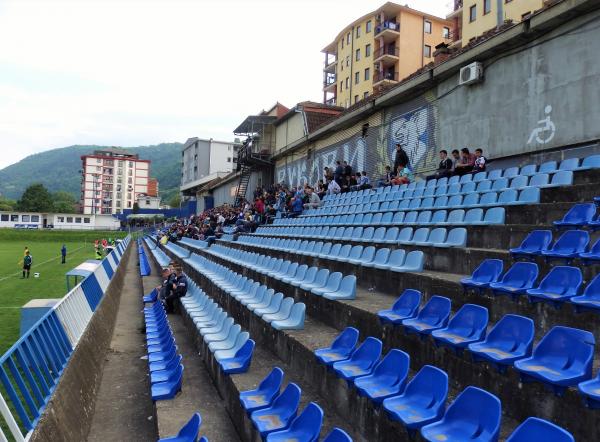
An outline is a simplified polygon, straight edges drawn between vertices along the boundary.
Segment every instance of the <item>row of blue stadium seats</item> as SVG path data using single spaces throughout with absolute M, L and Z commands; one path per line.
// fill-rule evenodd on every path
M 281 293 L 276 293 L 266 286 L 234 272 L 226 267 L 194 254 L 187 260 L 188 264 L 204 275 L 214 284 L 229 295 L 237 300 L 250 311 L 259 317 L 275 329 L 281 330 L 286 329 L 303 329 L 305 317 L 305 303 L 296 303 L 292 297 L 286 297 Z
M 273 228 L 266 228 L 257 233 L 261 236 L 266 235 L 275 237 L 280 236 L 285 237 L 290 236 L 302 238 L 316 238 L 325 240 L 348 241 L 370 243 L 444 247 L 465 247 L 467 239 L 467 229 L 460 227 L 454 228 L 449 230 L 443 227 L 432 228 L 426 227 L 415 228 L 411 227 L 405 227 L 401 229 L 397 227 L 365 227 L 341 227 L 337 228 L 321 227 L 299 227 L 277 230 Z
M 372 246 L 354 246 L 310 241 L 304 241 L 288 239 L 264 238 L 249 236 L 240 236 L 238 242 L 255 246 L 270 250 L 289 252 L 318 258 L 335 260 L 365 267 L 396 272 L 422 272 L 424 264 L 424 255 L 422 251 L 412 251 L 407 254 L 405 250 L 401 249 L 391 250 L 387 248 L 376 249 Z M 317 267 L 303 268 L 307 266 L 299 266 L 294 280 L 301 278 L 306 279 L 305 271 L 310 278 L 312 272 L 318 271 Z
M 159 265 L 159 266 L 164 267 L 168 266 L 171 261 L 168 255 L 161 250 L 153 241 L 153 240 L 149 238 L 145 238 L 145 241 L 149 248 L 152 254 Z
M 537 255 L 546 258 L 546 260 L 563 259 L 568 265 L 575 259 L 579 259 L 585 265 L 593 264 L 600 260 L 600 239 L 595 242 L 588 250 L 588 246 L 590 242 L 589 232 L 581 230 L 574 230 L 563 233 L 551 247 L 553 236 L 551 230 L 534 230 L 523 240 L 519 247 L 513 248 L 509 250 L 514 259 L 523 258 L 529 260 L 534 260 Z
M 151 268 L 147 257 L 145 251 L 143 247 L 141 238 L 137 240 L 138 251 L 139 263 L 139 269 L 141 277 L 149 276 L 151 273 Z
M 250 365 L 255 343 L 250 337 L 249 333 L 241 330 L 241 326 L 234 321 L 221 307 L 203 292 L 194 282 L 190 280 L 188 294 L 181 299 L 181 303 L 202 338 L 225 374 L 234 374 L 246 372 Z
M 575 305 L 577 311 L 591 311 L 600 312 L 600 274 L 589 282 L 581 295 L 580 290 L 583 284 L 583 278 L 580 269 L 576 267 L 562 266 L 553 267 L 542 280 L 537 287 L 534 287 L 539 272 L 537 264 L 530 262 L 517 262 L 503 275 L 503 261 L 496 259 L 485 259 L 475 270 L 470 277 L 464 278 L 460 281 L 465 290 L 471 289 L 481 292 L 489 288 L 494 295 L 510 295 L 514 300 L 523 295 L 527 295 L 530 302 L 547 302 L 559 308 L 563 302 L 569 302 Z
M 299 415 L 297 415 L 302 391 L 298 385 L 290 382 L 282 392 L 281 389 L 284 373 L 280 367 L 274 367 L 270 373 L 261 381 L 256 389 L 240 392 L 240 403 L 249 416 L 253 424 L 266 442 L 307 441 L 318 441 L 323 421 L 323 411 L 315 402 L 310 402 Z M 350 436 L 344 431 L 335 427 L 323 440 L 323 442 L 352 442 Z
M 263 226 L 256 230 L 260 233 L 266 228 L 273 227 L 318 226 L 344 226 L 351 225 L 374 226 L 430 225 L 474 225 L 503 224 L 505 219 L 505 207 L 495 207 L 486 210 L 477 208 L 467 210 L 461 209 L 454 209 L 449 212 L 444 209 L 432 211 L 431 210 L 390 212 L 370 214 L 357 214 L 287 219 L 287 222 L 275 223 L 271 226 Z
M 179 241 L 184 244 L 189 246 L 195 249 L 205 249 L 209 247 L 209 245 L 208 241 L 192 239 L 193 238 L 182 237 Z
M 521 205 L 526 204 L 537 204 L 540 200 L 540 190 L 536 188 L 527 188 L 520 191 L 509 189 L 500 193 L 490 192 L 479 194 L 474 192 L 464 195 L 460 195 L 420 198 L 415 198 L 392 202 L 359 204 L 331 208 L 318 212 L 313 212 L 309 215 L 300 215 L 299 220 L 317 216 L 330 215 L 342 215 L 364 213 L 371 213 L 395 211 L 466 208 Z M 280 218 L 279 223 L 285 222 L 286 218 Z
M 272 258 L 268 256 L 215 245 L 209 252 L 213 255 L 248 268 L 286 283 L 294 285 L 319 296 L 329 299 L 354 299 L 356 295 L 356 275 L 343 276 L 341 272 L 331 272 L 327 269 L 319 269 L 315 267 L 311 267 L 287 260 Z
M 415 182 L 398 186 L 391 186 L 378 188 L 376 193 L 383 193 L 396 190 L 412 190 L 423 188 L 439 187 L 441 185 L 462 184 L 472 181 L 477 182 L 487 180 L 493 181 L 502 178 L 514 178 L 518 176 L 525 176 L 529 177 L 539 174 L 551 174 L 560 171 L 574 171 L 587 170 L 600 167 L 600 155 L 593 155 L 586 158 L 580 163 L 580 159 L 575 158 L 562 161 L 560 165 L 555 161 L 549 161 L 542 164 L 539 168 L 534 164 L 529 164 L 522 167 L 510 167 L 506 169 L 499 169 L 460 176 L 446 177 L 424 181 Z M 348 194 L 327 195 L 325 200 L 334 200 L 348 197 Z M 365 190 L 352 195 L 366 194 L 370 193 L 370 190 Z
M 439 197 L 443 196 L 466 195 L 473 193 L 485 194 L 491 191 L 498 192 L 502 192 L 506 190 L 517 190 L 546 188 L 572 184 L 572 172 L 560 172 L 553 177 L 551 181 L 547 175 L 537 175 L 529 179 L 529 177 L 519 177 L 515 178 L 510 181 L 506 178 L 500 178 L 494 181 L 469 182 L 462 184 L 457 184 L 445 185 L 434 188 L 423 188 L 412 190 L 394 190 L 387 193 L 379 193 L 355 197 L 323 205 L 319 210 L 324 210 L 348 206 L 358 204 L 368 204 L 410 200 L 416 198 Z
M 554 221 L 553 225 L 557 228 L 580 228 L 587 227 L 593 230 L 600 228 L 600 218 L 596 217 L 597 206 L 593 203 L 581 203 L 579 204 L 575 204 L 564 216 L 561 220 Z
M 420 430 L 421 436 L 427 441 L 454 440 L 459 441 L 468 440 L 497 441 L 500 433 L 501 417 L 501 402 L 497 397 L 484 390 L 471 386 L 462 391 L 446 410 L 445 405 L 448 395 L 448 375 L 437 367 L 425 365 L 408 381 L 410 356 L 401 350 L 393 349 L 381 360 L 382 343 L 379 339 L 368 337 L 358 346 L 359 331 L 350 327 L 337 336 L 330 347 L 316 350 L 315 355 L 318 361 L 326 365 L 341 378 L 345 379 L 350 387 L 354 386 L 358 394 L 370 398 L 375 404 L 382 404 L 389 418 L 403 424 L 411 436 Z M 549 422 L 531 417 L 518 427 L 507 440 L 512 441 L 531 441 L 532 433 L 555 441 L 574 441 L 573 437 L 563 429 Z
M 166 313 L 161 302 L 155 302 L 149 307 L 145 307 L 143 311 L 144 315 L 146 334 L 146 348 L 151 389 L 151 396 L 153 401 L 172 399 L 181 390 L 184 368 L 181 355 L 177 355 L 177 348 L 173 334 L 170 328 Z

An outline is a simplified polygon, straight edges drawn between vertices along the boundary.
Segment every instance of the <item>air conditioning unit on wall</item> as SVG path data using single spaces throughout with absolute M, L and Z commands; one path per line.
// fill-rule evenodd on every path
M 467 85 L 479 82 L 483 80 L 483 67 L 481 63 L 478 62 L 474 62 L 460 69 L 459 78 L 459 85 Z

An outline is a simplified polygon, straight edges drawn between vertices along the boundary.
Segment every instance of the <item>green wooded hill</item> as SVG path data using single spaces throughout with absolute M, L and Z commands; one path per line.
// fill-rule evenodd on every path
M 69 192 L 79 201 L 80 194 L 81 176 L 79 172 L 81 168 L 81 156 L 108 146 L 76 145 L 46 151 L 29 156 L 14 164 L 0 170 L 0 196 L 11 199 L 19 199 L 26 188 L 33 183 L 42 183 L 50 192 L 63 191 Z M 151 160 L 151 176 L 158 179 L 160 193 L 163 201 L 168 202 L 171 197 L 178 192 L 181 175 L 181 143 L 163 143 L 159 145 L 124 148 L 140 155 L 141 159 Z

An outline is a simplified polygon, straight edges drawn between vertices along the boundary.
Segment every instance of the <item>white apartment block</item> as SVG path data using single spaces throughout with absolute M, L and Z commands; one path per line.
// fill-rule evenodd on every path
M 232 142 L 217 141 L 212 139 L 202 139 L 195 137 L 187 140 L 182 150 L 182 158 L 181 191 L 185 191 L 212 180 L 218 176 L 217 173 L 226 174 L 236 169 L 237 165 L 237 152 L 240 146 L 239 139 Z
M 140 160 L 137 154 L 132 154 L 126 150 L 110 148 L 112 149 L 97 150 L 93 154 L 82 156 L 82 173 L 81 204 L 82 214 L 119 214 L 125 209 L 132 209 L 139 196 L 148 194 L 148 183 L 150 171 L 150 160 Z

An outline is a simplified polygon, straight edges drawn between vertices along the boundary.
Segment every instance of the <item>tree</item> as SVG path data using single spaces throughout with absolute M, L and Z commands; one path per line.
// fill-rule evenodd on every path
M 181 197 L 178 193 L 171 198 L 169 202 L 169 206 L 172 208 L 179 208 L 181 201 Z
M 17 204 L 17 202 L 13 200 L 7 199 L 0 197 L 0 211 L 10 211 L 14 210 Z
M 37 183 L 29 186 L 22 195 L 17 205 L 17 209 L 21 211 L 32 212 L 53 212 L 53 203 L 51 194 L 48 191 L 42 184 Z
M 71 193 L 62 191 L 52 193 L 53 200 L 53 204 L 54 212 L 59 213 L 74 213 L 76 210 L 76 206 L 77 202 Z
M 140 208 L 139 207 L 138 203 L 136 202 L 133 204 L 132 213 L 135 214 L 139 213 Z

